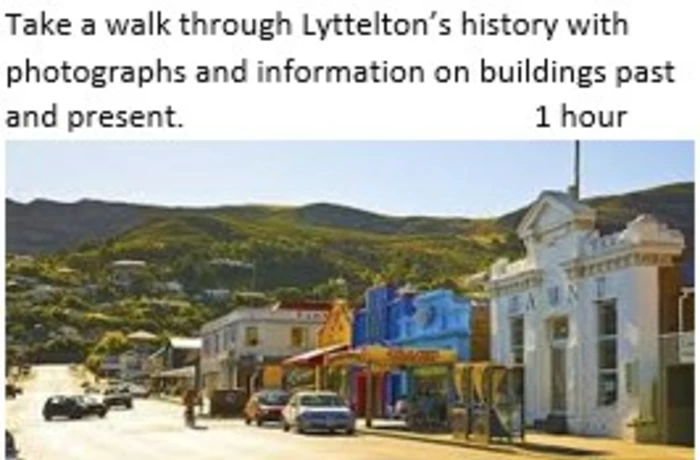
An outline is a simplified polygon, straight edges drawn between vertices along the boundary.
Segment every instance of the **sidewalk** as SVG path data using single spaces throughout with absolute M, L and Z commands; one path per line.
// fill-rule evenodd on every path
M 486 445 L 470 441 L 461 441 L 453 438 L 451 434 L 431 434 L 408 432 L 401 422 L 382 420 L 375 420 L 374 427 L 366 429 L 364 420 L 358 420 L 356 429 L 358 433 L 366 435 L 397 438 L 413 441 L 424 442 L 484 450 L 496 453 L 507 453 L 514 456 L 526 456 L 544 458 L 606 458 L 663 460 L 687 460 L 694 459 L 694 449 L 685 447 L 647 444 L 640 444 L 616 439 L 544 434 L 538 433 L 526 434 L 525 443 L 503 444 L 494 444 Z

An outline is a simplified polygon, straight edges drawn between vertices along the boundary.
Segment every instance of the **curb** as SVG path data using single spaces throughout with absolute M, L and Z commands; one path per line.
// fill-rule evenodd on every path
M 445 438 L 433 438 L 407 432 L 396 432 L 396 431 L 367 428 L 357 428 L 357 433 L 363 435 L 389 438 L 447 446 L 468 449 L 472 449 L 501 454 L 507 454 L 511 456 L 518 456 L 536 458 L 559 459 L 571 459 L 575 458 L 602 459 L 611 458 L 611 454 L 599 454 L 583 455 L 580 453 L 568 452 L 559 452 L 531 451 L 517 445 L 482 444 L 474 442 Z
M 357 428 L 358 434 L 381 437 L 413 441 L 447 446 L 476 449 L 489 452 L 500 453 L 515 455 L 529 455 L 513 447 L 489 445 L 485 445 L 476 443 L 449 439 L 440 439 L 427 437 L 416 434 L 402 433 L 393 432 L 389 430 L 383 430 L 363 428 Z

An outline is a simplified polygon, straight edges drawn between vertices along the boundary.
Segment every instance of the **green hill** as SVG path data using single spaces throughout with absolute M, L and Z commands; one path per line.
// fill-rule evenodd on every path
M 85 200 L 74 204 L 64 204 L 42 200 L 23 205 L 7 200 L 8 251 L 35 254 L 53 254 L 52 258 L 89 273 L 91 277 L 104 276 L 107 264 L 116 259 L 143 259 L 155 266 L 153 276 L 159 279 L 181 279 L 189 289 L 220 287 L 242 287 L 252 282 L 248 273 L 224 273 L 207 263 L 216 257 L 255 262 L 257 268 L 255 289 L 268 290 L 292 286 L 307 290 L 336 277 L 345 277 L 354 292 L 359 292 L 379 275 L 419 282 L 436 283 L 484 269 L 497 257 L 518 257 L 522 248 L 513 232 L 527 207 L 495 219 L 408 217 L 385 216 L 348 207 L 322 203 L 299 207 L 237 206 L 192 209 L 129 205 Z M 593 198 L 585 201 L 599 212 L 599 227 L 604 232 L 618 230 L 639 213 L 651 213 L 685 233 L 691 255 L 694 244 L 694 183 L 680 183 L 622 195 Z

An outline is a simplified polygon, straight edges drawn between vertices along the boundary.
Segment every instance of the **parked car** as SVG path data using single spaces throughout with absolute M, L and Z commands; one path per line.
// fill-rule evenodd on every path
M 133 397 L 141 398 L 145 398 L 149 397 L 150 393 L 149 389 L 143 385 L 132 383 L 126 386 Z
M 13 383 L 6 383 L 6 398 L 10 399 L 14 398 L 18 395 L 22 394 L 22 388 L 17 385 Z
M 337 430 L 353 435 L 355 431 L 355 415 L 342 398 L 334 392 L 320 391 L 322 392 L 300 392 L 293 395 L 283 410 L 283 431 L 289 431 L 293 426 L 298 433 L 317 430 L 333 432 Z
M 16 445 L 13 435 L 6 429 L 6 443 L 5 441 L 6 446 L 5 451 L 6 449 L 6 460 L 18 460 L 19 450 Z
M 124 386 L 119 387 L 110 387 L 105 390 L 103 396 L 103 402 L 108 407 L 120 406 L 129 409 L 133 409 L 133 400 L 132 395 L 128 388 Z
M 244 411 L 244 418 L 247 425 L 254 421 L 259 427 L 266 422 L 273 421 L 278 422 L 282 420 L 282 412 L 290 397 L 288 393 L 280 390 L 269 390 L 256 393 L 251 396 L 246 405 Z
M 106 415 L 108 410 L 107 406 L 94 399 L 88 398 L 81 396 L 68 396 L 58 395 L 48 398 L 43 407 L 43 415 L 45 420 L 49 421 L 56 417 L 66 417 L 70 419 L 79 419 L 91 415 L 96 415 L 102 418 Z

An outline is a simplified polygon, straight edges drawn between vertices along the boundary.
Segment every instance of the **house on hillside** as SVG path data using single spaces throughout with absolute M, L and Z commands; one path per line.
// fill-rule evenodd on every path
M 147 269 L 147 263 L 142 260 L 117 260 L 111 263 L 112 281 L 115 285 L 124 289 L 129 289 L 132 285 L 136 277 L 144 273 Z
M 668 428 L 677 425 L 692 426 L 693 377 L 691 356 L 685 368 L 669 371 L 662 350 L 667 333 L 679 340 L 679 306 L 683 297 L 679 259 L 685 246 L 683 233 L 666 226 L 651 215 L 640 215 L 619 232 L 602 236 L 596 229 L 596 212 L 578 200 L 576 194 L 549 191 L 541 194 L 520 222 L 517 231 L 526 248 L 525 258 L 514 262 L 499 260 L 491 267 L 488 285 L 491 297 L 491 359 L 506 364 L 525 364 L 525 422 L 552 431 L 633 439 L 647 438 L 668 439 Z M 689 391 L 672 393 L 664 390 L 664 381 Z M 679 346 L 671 346 L 669 353 L 678 361 Z M 675 410 L 663 411 L 670 404 Z

